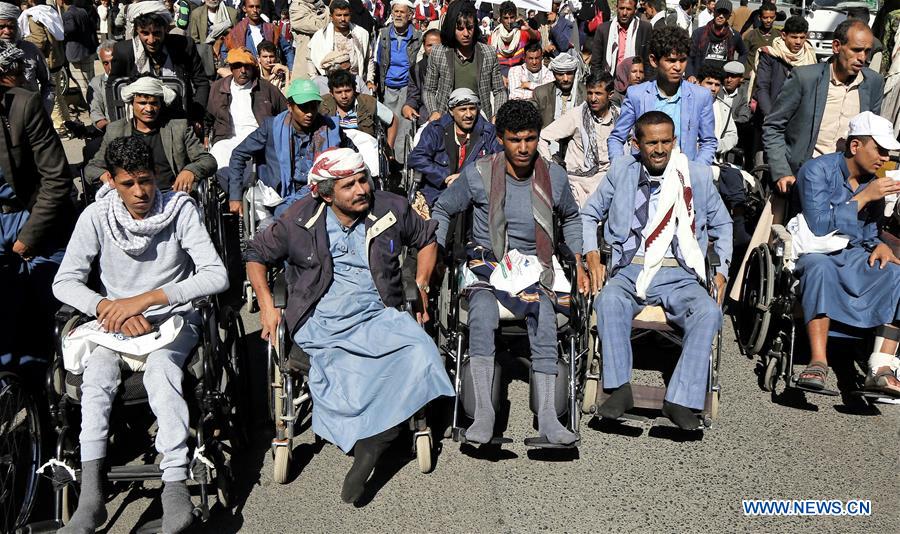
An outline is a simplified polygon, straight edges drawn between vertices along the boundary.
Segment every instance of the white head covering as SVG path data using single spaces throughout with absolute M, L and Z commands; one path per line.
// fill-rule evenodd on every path
M 402 5 L 407 7 L 411 10 L 415 9 L 415 4 L 410 0 L 392 0 L 390 4 L 391 6 L 396 5 Z
M 576 71 L 578 68 L 578 63 L 576 59 L 568 53 L 560 53 L 550 62 L 549 69 L 554 73 L 563 73 Z
M 166 105 L 171 105 L 174 101 L 177 95 L 174 91 L 165 86 L 161 80 L 148 76 L 144 76 L 131 83 L 123 88 L 121 95 L 124 101 L 129 103 L 133 101 L 135 95 L 139 94 L 153 96 L 161 97 Z
M 349 177 L 361 173 L 369 172 L 362 155 L 351 148 L 332 148 L 323 152 L 315 159 L 314 163 L 307 176 L 307 180 L 313 195 L 318 197 L 318 182 Z
M 480 105 L 480 100 L 475 92 L 468 88 L 459 88 L 450 93 L 448 104 L 448 109 L 452 109 L 458 106 L 470 104 Z
M 16 6 L 12 4 L 5 2 L 0 2 L 0 20 L 17 20 L 21 13 L 21 10 Z
M 166 7 L 164 2 L 156 0 L 145 0 L 128 5 L 127 12 L 127 21 L 130 25 L 133 24 L 134 19 L 142 15 L 153 13 L 157 14 L 164 18 L 170 24 L 173 19 L 171 14 Z

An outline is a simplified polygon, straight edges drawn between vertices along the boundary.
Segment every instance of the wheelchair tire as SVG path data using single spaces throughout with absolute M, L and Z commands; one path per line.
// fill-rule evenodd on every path
M 0 503 L 0 529 L 4 532 L 12 532 L 26 523 L 35 501 L 39 477 L 36 470 L 41 464 L 42 456 L 41 427 L 37 405 L 32 395 L 26 390 L 17 376 L 11 373 L 0 373 L 0 424 L 2 428 L 0 435 Z
M 710 410 L 709 417 L 711 420 L 715 420 L 718 418 L 720 399 L 720 391 L 717 390 L 712 393 L 710 405 Z
M 424 474 L 431 472 L 433 466 L 432 457 L 432 439 L 430 433 L 428 434 L 421 434 L 417 436 L 415 441 L 416 455 L 420 471 Z
M 747 263 L 741 288 L 739 307 L 737 337 L 740 346 L 745 355 L 750 356 L 759 354 L 767 340 L 771 317 L 770 307 L 774 297 L 775 268 L 768 245 L 762 244 L 751 252 Z
M 291 446 L 289 442 L 287 446 L 276 446 L 273 455 L 273 477 L 275 482 L 279 484 L 286 484 L 288 481 L 291 459 Z
M 768 359 L 762 383 L 763 390 L 769 392 L 773 392 L 776 388 L 780 372 L 779 358 L 771 355 Z
M 599 380 L 595 378 L 585 378 L 584 390 L 581 409 L 583 414 L 591 414 L 595 412 L 597 408 L 596 403 L 597 395 L 599 387 Z

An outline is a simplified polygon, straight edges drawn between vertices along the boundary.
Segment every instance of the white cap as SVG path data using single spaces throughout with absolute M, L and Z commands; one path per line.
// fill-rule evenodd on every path
M 881 148 L 888 150 L 900 150 L 900 142 L 898 142 L 892 123 L 888 120 L 869 111 L 867 111 L 857 115 L 850 120 L 849 124 L 848 137 L 857 136 L 871 136 Z

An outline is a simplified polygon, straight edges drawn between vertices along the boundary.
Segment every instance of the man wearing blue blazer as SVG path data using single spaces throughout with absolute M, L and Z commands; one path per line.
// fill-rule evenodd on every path
M 704 88 L 683 80 L 691 43 L 687 32 L 676 26 L 653 31 L 648 46 L 650 63 L 657 69 L 657 79 L 630 87 L 622 104 L 620 116 L 608 140 L 608 151 L 612 162 L 625 154 L 625 145 L 637 119 L 645 113 L 651 111 L 660 111 L 670 116 L 674 122 L 680 150 L 689 160 L 709 166 L 714 160 L 717 144 L 714 123 L 713 99 L 711 93 Z

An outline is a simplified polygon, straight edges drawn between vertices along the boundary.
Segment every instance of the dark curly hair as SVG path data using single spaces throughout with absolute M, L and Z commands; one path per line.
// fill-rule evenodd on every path
M 670 116 L 663 112 L 653 110 L 655 111 L 649 111 L 640 116 L 635 123 L 634 130 L 635 136 L 639 142 L 643 138 L 644 130 L 647 126 L 666 124 L 670 125 L 674 135 L 674 121 Z
M 599 85 L 603 86 L 607 93 L 612 94 L 614 89 L 615 80 L 609 72 L 605 71 L 595 71 L 589 73 L 584 79 L 584 84 L 585 88 L 593 87 Z
M 657 61 L 662 58 L 666 57 L 673 53 L 678 54 L 689 54 L 691 46 L 691 40 L 686 30 L 676 26 L 669 26 L 653 31 L 649 40 L 648 47 L 649 54 L 653 55 Z
M 107 169 L 113 174 L 115 169 L 120 169 L 132 174 L 141 171 L 155 172 L 152 150 L 146 143 L 134 136 L 127 136 L 114 139 L 108 146 L 105 153 L 105 157 Z
M 702 65 L 697 76 L 698 81 L 701 82 L 707 78 L 713 78 L 724 84 L 724 81 L 726 76 L 724 70 L 715 64 L 707 62 Z
M 137 30 L 140 28 L 145 28 L 158 27 L 166 31 L 169 29 L 169 24 L 163 16 L 157 13 L 146 13 L 135 18 L 132 23 L 134 34 L 137 35 Z
M 329 90 L 341 87 L 347 87 L 356 88 L 356 81 L 354 75 L 348 71 L 343 69 L 338 69 L 328 74 L 328 84 Z
M 542 120 L 541 115 L 537 108 L 532 102 L 524 100 L 509 100 L 501 106 L 496 115 L 496 129 L 498 136 L 503 136 L 504 132 L 508 131 L 514 133 L 529 130 L 534 130 L 540 132 L 542 125 Z
M 473 23 L 473 43 L 477 43 L 481 37 L 481 33 L 475 6 L 473 2 L 469 0 L 456 0 L 450 4 L 441 28 L 441 37 L 443 45 L 450 48 L 457 48 L 458 44 L 455 33 L 457 24 L 460 19 L 465 20 L 471 18 Z

